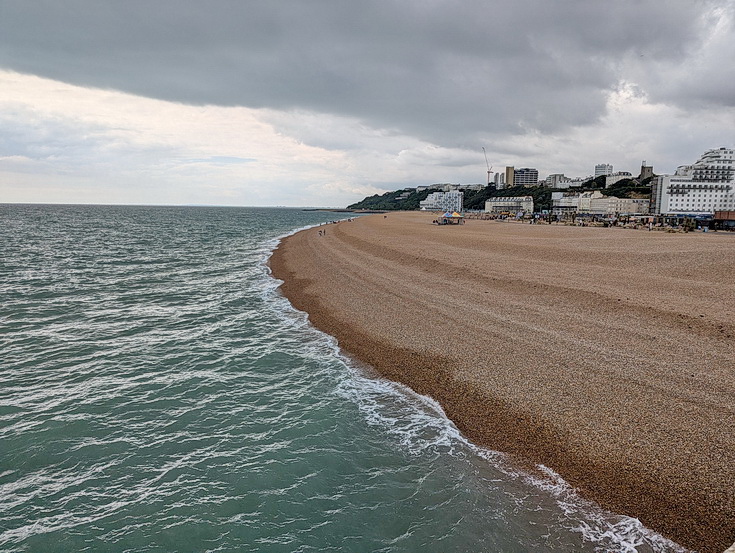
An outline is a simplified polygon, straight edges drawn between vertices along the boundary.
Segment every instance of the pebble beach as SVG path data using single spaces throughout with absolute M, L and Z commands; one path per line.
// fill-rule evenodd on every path
M 430 213 L 409 212 L 371 215 L 301 231 L 283 240 L 269 261 L 274 277 L 283 280 L 282 291 L 295 307 L 308 313 L 311 323 L 338 339 L 341 349 L 385 378 L 401 382 L 438 401 L 454 424 L 475 443 L 507 453 L 532 472 L 539 463 L 556 471 L 584 496 L 613 511 L 639 518 L 644 524 L 688 548 L 703 552 L 721 553 L 735 541 L 735 233 L 670 233 L 657 231 L 469 220 L 464 225 L 436 226 Z

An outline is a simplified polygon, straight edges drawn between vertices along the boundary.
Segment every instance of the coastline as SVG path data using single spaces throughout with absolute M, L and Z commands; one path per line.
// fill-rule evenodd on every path
M 735 541 L 735 364 L 731 353 L 735 339 L 735 241 L 732 236 L 671 234 L 633 230 L 586 228 L 477 221 L 450 228 L 431 226 L 432 214 L 396 213 L 368 216 L 323 227 L 328 232 L 322 237 L 314 227 L 285 238 L 268 261 L 274 276 L 284 281 L 281 292 L 319 328 L 337 338 L 342 349 L 381 373 L 437 400 L 462 432 L 478 444 L 516 456 L 519 462 L 542 463 L 560 474 L 584 496 L 613 511 L 627 514 L 682 545 L 699 551 L 720 553 Z

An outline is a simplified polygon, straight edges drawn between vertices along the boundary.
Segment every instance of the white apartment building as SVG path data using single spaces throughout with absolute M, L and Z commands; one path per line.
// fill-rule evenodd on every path
M 420 210 L 437 211 L 442 211 L 459 212 L 463 211 L 463 200 L 464 194 L 462 191 L 454 190 L 453 191 L 443 192 L 433 192 L 424 200 L 420 202 Z
M 612 175 L 613 171 L 613 166 L 610 164 L 595 164 L 595 170 L 594 174 L 595 178 L 602 175 L 609 176 L 607 175 Z
M 514 178 L 513 185 L 516 186 L 525 186 L 523 187 L 538 186 L 538 170 L 534 168 L 520 168 L 514 170 Z
M 485 201 L 485 212 L 492 213 L 508 212 L 515 213 L 521 212 L 532 213 L 534 209 L 534 202 L 532 196 L 522 196 L 518 197 L 493 197 Z
M 560 189 L 579 188 L 590 178 L 583 178 L 579 177 L 571 178 L 567 177 L 563 174 L 551 174 L 546 178 L 545 183 L 549 188 Z
M 695 164 L 686 166 L 680 166 L 673 175 L 660 175 L 652 180 L 651 212 L 665 215 L 710 215 L 717 211 L 735 211 L 735 150 L 723 147 L 706 151 Z

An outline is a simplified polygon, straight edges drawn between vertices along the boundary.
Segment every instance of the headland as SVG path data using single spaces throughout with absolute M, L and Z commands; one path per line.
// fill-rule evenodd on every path
M 460 430 L 478 444 L 513 455 L 519 463 L 544 464 L 560 474 L 584 496 L 611 510 L 639 518 L 647 526 L 689 548 L 706 553 L 722 553 L 735 539 L 735 236 L 723 233 L 674 234 L 633 229 L 577 227 L 474 220 L 463 225 L 435 226 L 430 213 L 410 212 L 368 216 L 300 232 L 282 241 L 269 262 L 274 276 L 284 281 L 282 291 L 295 307 L 308 313 L 313 325 L 336 337 L 344 351 L 375 368 L 384 377 L 401 382 L 437 400 Z

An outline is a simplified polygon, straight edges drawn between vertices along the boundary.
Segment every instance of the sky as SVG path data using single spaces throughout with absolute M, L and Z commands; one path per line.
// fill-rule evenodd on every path
M 508 166 L 538 168 L 541 179 L 554 172 L 584 178 L 601 162 L 637 175 L 644 159 L 659 175 L 694 162 L 707 148 L 735 147 L 735 0 L 482 0 L 125 0 L 0 0 L 0 202 L 343 207 L 371 195 L 428 183 L 486 183 L 484 147 L 493 172 Z

